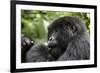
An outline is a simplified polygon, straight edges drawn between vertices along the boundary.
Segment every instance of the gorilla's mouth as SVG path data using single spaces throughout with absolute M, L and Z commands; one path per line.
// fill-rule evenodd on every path
M 48 47 L 51 48 L 56 48 L 57 44 L 48 43 Z
M 50 41 L 48 41 L 48 48 L 56 48 L 58 44 L 58 42 L 54 40 Z

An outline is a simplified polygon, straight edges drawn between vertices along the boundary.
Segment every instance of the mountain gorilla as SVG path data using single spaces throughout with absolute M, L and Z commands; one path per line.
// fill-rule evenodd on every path
M 84 22 L 79 17 L 75 17 L 67 16 L 65 17 L 61 17 L 56 20 L 50 25 L 49 24 L 48 31 L 48 46 L 50 49 L 50 54 L 54 57 L 56 61 L 72 60 L 85 60 L 90 59 L 90 49 L 89 36 L 87 32 L 87 30 Z

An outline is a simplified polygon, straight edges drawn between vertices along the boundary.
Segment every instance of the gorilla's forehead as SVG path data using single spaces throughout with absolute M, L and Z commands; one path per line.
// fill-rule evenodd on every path
M 75 21 L 77 22 L 78 20 L 77 17 L 72 17 L 72 16 L 65 16 L 65 17 L 61 17 L 53 21 L 50 25 L 49 28 L 52 28 L 52 27 L 61 27 L 61 26 L 65 26 L 66 25 L 67 26 L 73 25 L 73 24 Z M 76 19 L 77 19 L 77 20 Z
M 53 29 L 58 28 L 60 27 L 60 29 L 63 25 L 64 27 L 67 22 L 64 17 L 60 17 L 62 18 L 59 18 L 53 21 L 48 27 L 48 29 L 52 29 L 55 28 Z
M 56 28 L 62 28 L 60 29 L 71 26 L 75 26 L 79 28 L 79 31 L 81 28 L 81 31 L 86 31 L 86 27 L 84 22 L 80 17 L 76 16 L 63 16 L 65 17 L 61 17 L 53 21 L 48 27 L 48 29 L 51 29 L 52 30 Z

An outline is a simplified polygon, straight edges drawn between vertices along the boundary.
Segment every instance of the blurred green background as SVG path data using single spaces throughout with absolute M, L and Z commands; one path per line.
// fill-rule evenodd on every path
M 86 31 L 89 32 L 90 32 L 90 27 L 89 29 L 90 23 L 90 14 L 88 13 L 82 13 L 76 12 L 78 13 L 74 12 L 63 12 L 49 11 L 45 11 L 31 10 L 21 10 L 21 34 L 22 34 L 30 38 L 36 43 L 38 42 L 43 43 L 47 42 L 47 28 L 50 23 L 57 18 L 64 16 L 78 16 L 82 18 L 85 22 L 88 30 Z

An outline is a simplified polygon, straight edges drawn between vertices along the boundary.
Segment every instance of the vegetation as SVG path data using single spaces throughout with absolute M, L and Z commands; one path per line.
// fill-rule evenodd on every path
M 90 22 L 90 14 L 88 13 L 82 13 L 76 12 L 78 13 L 74 12 L 62 12 L 48 11 L 44 11 L 30 10 L 22 10 L 21 13 L 21 24 L 22 28 L 21 29 L 21 33 L 25 35 L 26 36 L 27 36 L 36 42 L 46 42 L 47 40 L 47 27 L 51 22 L 57 18 L 64 16 L 78 16 L 82 18 L 85 22 L 88 30 L 87 31 L 87 32 L 91 32 L 89 30 L 91 29 L 89 28 Z

